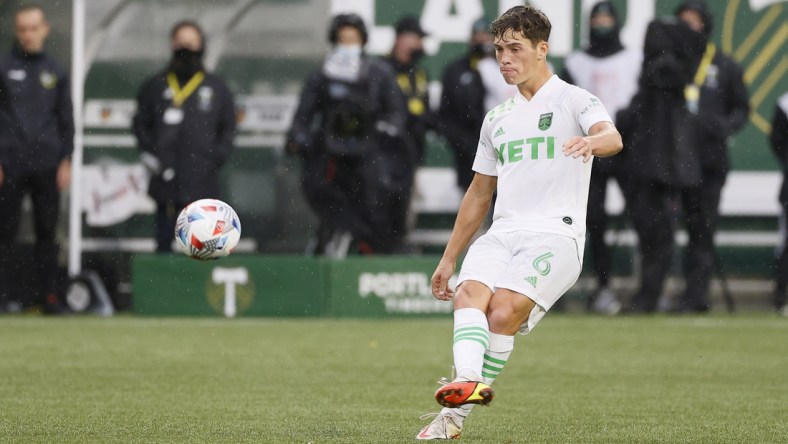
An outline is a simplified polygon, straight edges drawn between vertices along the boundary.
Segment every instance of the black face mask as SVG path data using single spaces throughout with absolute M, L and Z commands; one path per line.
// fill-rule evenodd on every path
M 623 47 L 620 42 L 618 29 L 615 27 L 598 27 L 596 28 L 591 28 L 589 38 L 589 48 L 587 49 L 587 53 L 595 57 L 607 57 L 623 49 Z
M 425 51 L 422 49 L 416 49 L 412 51 L 411 52 L 411 56 L 410 54 L 411 59 L 410 64 L 415 64 L 421 59 L 425 56 Z
M 173 51 L 172 58 L 170 64 L 170 68 L 176 75 L 179 79 L 192 76 L 203 69 L 202 60 L 204 52 L 203 50 L 197 51 L 185 48 L 178 48 Z

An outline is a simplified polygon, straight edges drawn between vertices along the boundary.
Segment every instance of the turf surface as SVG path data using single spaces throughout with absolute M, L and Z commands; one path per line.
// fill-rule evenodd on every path
M 438 409 L 431 397 L 438 376 L 448 375 L 451 359 L 451 318 L 417 320 L 172 319 L 0 316 L 0 442 L 189 442 L 352 443 L 411 442 L 423 423 L 417 416 Z M 788 442 L 788 319 L 766 314 L 699 317 L 630 317 L 604 318 L 576 315 L 549 315 L 531 335 L 518 338 L 513 356 L 495 385 L 497 397 L 489 408 L 477 408 L 466 423 L 462 441 L 500 443 L 530 442 L 621 443 L 639 442 L 732 443 Z

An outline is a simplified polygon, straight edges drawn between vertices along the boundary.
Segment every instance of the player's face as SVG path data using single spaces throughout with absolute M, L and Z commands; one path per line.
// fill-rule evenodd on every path
M 16 15 L 15 24 L 15 30 L 16 36 L 23 50 L 28 53 L 37 53 L 42 51 L 44 44 L 49 32 L 49 27 L 41 10 L 35 9 L 21 11 Z
M 202 42 L 200 34 L 197 29 L 191 26 L 181 26 L 172 38 L 172 49 L 188 49 L 194 51 L 198 51 L 202 50 Z
M 519 32 L 508 31 L 495 38 L 494 42 L 496 58 L 498 62 L 500 71 L 505 81 L 509 84 L 518 85 L 531 79 L 536 71 L 540 64 L 545 62 L 547 51 L 547 42 L 540 42 L 536 45 L 532 44 L 531 40 L 521 35 Z

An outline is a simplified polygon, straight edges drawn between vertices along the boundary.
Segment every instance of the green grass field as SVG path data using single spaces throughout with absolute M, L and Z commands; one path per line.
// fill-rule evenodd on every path
M 448 375 L 451 361 L 451 318 L 411 320 L 177 319 L 0 316 L 0 442 L 191 442 L 350 443 L 411 442 L 424 423 L 417 416 L 438 408 L 432 397 L 437 377 Z M 477 408 L 466 422 L 462 442 L 629 443 L 633 442 L 738 443 L 788 442 L 788 319 L 766 314 L 699 317 L 599 317 L 557 314 L 548 316 L 530 336 L 517 338 L 515 352 L 495 385 L 497 397 L 489 408 Z

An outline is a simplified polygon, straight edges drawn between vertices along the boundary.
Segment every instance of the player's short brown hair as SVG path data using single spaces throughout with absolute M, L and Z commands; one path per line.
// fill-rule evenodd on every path
M 548 41 L 551 30 L 551 24 L 548 18 L 542 11 L 531 6 L 515 6 L 504 13 L 497 19 L 492 24 L 490 28 L 493 35 L 496 39 L 501 38 L 505 32 L 510 32 L 518 33 L 531 41 L 534 47 L 541 41 Z

